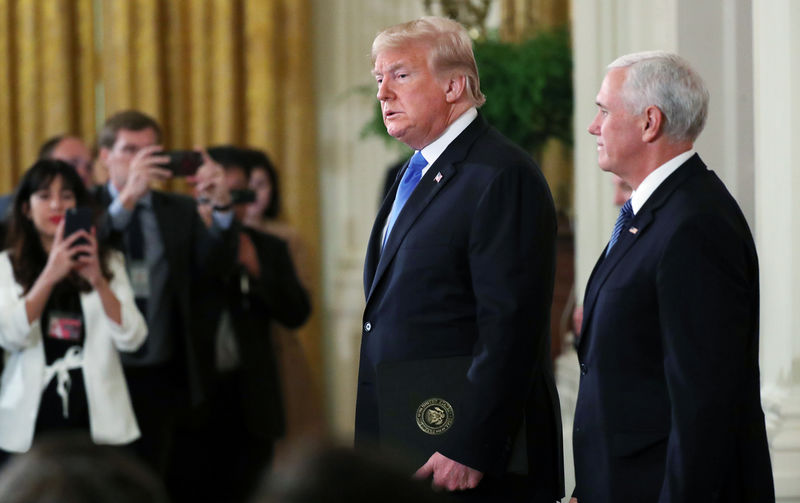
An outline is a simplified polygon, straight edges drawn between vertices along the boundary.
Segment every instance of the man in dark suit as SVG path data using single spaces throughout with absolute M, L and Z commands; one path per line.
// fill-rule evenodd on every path
M 248 154 L 238 147 L 209 147 L 208 154 L 225 169 L 227 186 L 231 190 L 238 237 L 238 254 L 235 268 L 227 276 L 203 275 L 201 283 L 194 293 L 197 323 L 209 327 L 214 336 L 215 383 L 201 412 L 188 427 L 178 432 L 180 458 L 172 465 L 180 501 L 218 501 L 237 502 L 248 501 L 272 458 L 275 441 L 285 434 L 285 418 L 278 365 L 270 330 L 271 323 L 275 321 L 290 328 L 297 328 L 306 321 L 310 312 L 309 298 L 295 271 L 286 242 L 274 236 L 241 225 L 247 209 L 248 180 Z
M 489 126 L 476 110 L 484 102 L 469 36 L 460 24 L 444 18 L 428 17 L 390 28 L 378 35 L 373 44 L 374 71 L 385 124 L 390 134 L 417 151 L 379 210 L 368 245 L 364 278 L 366 301 L 360 357 L 355 427 L 356 447 L 367 448 L 405 440 L 388 438 L 387 425 L 380 418 L 386 382 L 381 382 L 381 367 L 394 362 L 437 362 L 467 356 L 468 367 L 458 377 L 464 399 L 452 416 L 444 404 L 424 418 L 445 427 L 428 430 L 443 435 L 441 449 L 424 453 L 426 461 L 417 472 L 417 477 L 432 477 L 432 483 L 471 501 L 557 501 L 563 494 L 560 415 L 549 356 L 549 313 L 553 289 L 556 221 L 552 199 L 545 179 L 529 156 Z M 521 445 L 512 473 L 510 463 L 514 444 Z M 413 410 L 407 420 L 414 422 Z
M 153 182 L 170 178 L 172 173 L 162 167 L 170 159 L 161 153 L 161 129 L 154 119 L 138 111 L 131 110 L 118 113 L 108 118 L 99 135 L 99 158 L 109 171 L 109 183 L 97 188 L 95 197 L 107 209 L 102 227 L 108 238 L 123 250 L 136 300 L 148 323 L 149 338 L 138 352 L 123 356 L 123 363 L 134 409 L 143 435 L 136 445 L 140 454 L 160 475 L 165 473 L 176 423 L 191 405 L 201 402 L 213 374 L 212 361 L 213 342 L 204 327 L 198 326 L 191 302 L 192 285 L 200 272 L 217 271 L 221 274 L 233 268 L 236 243 L 230 229 L 233 217 L 223 169 L 207 158 L 196 174 L 197 190 L 218 209 L 208 229 L 200 218 L 194 198 L 150 189 Z
M 573 430 L 576 482 L 573 501 L 583 503 L 632 501 L 685 502 L 696 501 L 773 502 L 774 494 L 763 412 L 760 403 L 758 355 L 759 291 L 757 255 L 748 225 L 733 197 L 692 148 L 705 123 L 709 94 L 697 73 L 682 58 L 662 51 L 625 55 L 611 64 L 597 96 L 598 113 L 588 130 L 596 136 L 599 168 L 617 174 L 635 190 L 623 207 L 612 237 L 593 270 L 585 293 L 583 327 L 578 349 L 581 379 Z

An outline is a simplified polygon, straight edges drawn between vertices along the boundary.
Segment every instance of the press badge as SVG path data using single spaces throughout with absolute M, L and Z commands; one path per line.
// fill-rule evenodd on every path
M 136 298 L 149 298 L 150 293 L 149 274 L 149 270 L 145 261 L 141 260 L 134 260 L 129 263 L 129 272 L 131 285 Z
M 49 324 L 47 334 L 50 338 L 68 341 L 79 341 L 81 336 L 82 318 L 80 314 L 62 311 L 51 311 L 49 318 Z

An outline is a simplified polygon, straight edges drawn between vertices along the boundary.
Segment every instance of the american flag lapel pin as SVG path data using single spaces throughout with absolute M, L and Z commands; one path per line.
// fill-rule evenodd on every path
M 435 182 L 438 183 L 440 182 L 443 176 L 441 173 L 442 172 L 438 172 L 434 179 Z
M 634 227 L 630 227 L 632 228 L 629 228 L 629 232 L 634 235 L 636 235 L 638 232 L 638 228 Z

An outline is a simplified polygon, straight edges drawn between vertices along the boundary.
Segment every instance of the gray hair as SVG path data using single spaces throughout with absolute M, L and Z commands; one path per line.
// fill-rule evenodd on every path
M 480 89 L 480 83 L 477 66 L 472 49 L 472 42 L 466 30 L 460 23 L 444 17 L 428 16 L 405 23 L 389 27 L 378 34 L 373 42 L 371 54 L 373 65 L 379 53 L 389 49 L 397 49 L 413 44 L 425 44 L 431 49 L 429 61 L 433 72 L 440 75 L 451 72 L 464 74 L 467 83 L 466 88 L 467 97 L 474 106 L 479 107 L 485 103 L 486 99 Z
M 608 69 L 619 68 L 629 68 L 623 88 L 623 98 L 632 113 L 640 114 L 649 106 L 653 105 L 659 108 L 665 117 L 664 133 L 673 140 L 694 142 L 704 128 L 708 111 L 709 93 L 701 77 L 694 71 L 686 60 L 675 54 L 663 51 L 650 51 L 624 55 L 608 65 Z

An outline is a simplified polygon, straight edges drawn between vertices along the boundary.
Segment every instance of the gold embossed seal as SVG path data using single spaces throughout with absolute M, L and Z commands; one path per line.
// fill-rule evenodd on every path
M 454 421 L 454 410 L 450 403 L 443 399 L 439 398 L 431 398 L 422 402 L 419 406 L 416 413 L 416 421 L 419 428 L 424 432 L 431 435 L 438 435 L 443 433 L 450 429 Z

